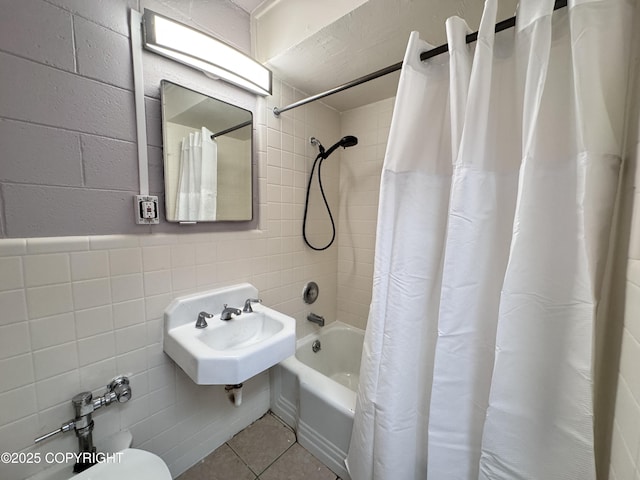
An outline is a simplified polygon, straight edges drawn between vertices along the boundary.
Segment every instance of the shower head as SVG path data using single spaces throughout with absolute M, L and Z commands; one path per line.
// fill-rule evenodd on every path
M 307 186 L 302 229 L 302 235 L 305 243 L 312 249 L 316 251 L 320 251 L 325 250 L 331 246 L 336 237 L 336 229 L 334 220 L 323 187 L 321 170 L 323 161 L 330 156 L 332 152 L 340 146 L 345 148 L 357 145 L 358 139 L 354 136 L 349 135 L 344 137 L 326 151 L 319 140 L 314 137 L 310 137 L 310 143 L 318 147 L 319 152 L 313 163 Z M 331 239 L 326 245 L 319 247 L 312 245 L 309 241 L 306 234 L 307 216 L 308 212 L 309 200 L 313 177 L 317 165 L 318 172 L 318 186 L 330 220 L 332 229 L 332 235 Z
M 357 145 L 358 141 L 357 137 L 349 135 L 344 137 L 335 144 L 325 151 L 321 148 L 321 153 L 322 157 L 326 159 L 336 148 L 341 147 L 345 148 L 350 147 Z
M 357 137 L 349 135 L 344 137 L 338 142 L 340 147 L 341 146 L 344 148 L 353 146 L 357 145 L 358 141 Z

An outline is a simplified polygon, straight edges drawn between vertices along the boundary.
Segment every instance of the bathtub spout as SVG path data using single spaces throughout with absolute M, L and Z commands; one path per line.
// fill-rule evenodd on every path
M 307 320 L 313 323 L 315 323 L 322 327 L 323 327 L 325 323 L 325 319 L 321 316 L 314 313 L 310 313 L 307 317 Z

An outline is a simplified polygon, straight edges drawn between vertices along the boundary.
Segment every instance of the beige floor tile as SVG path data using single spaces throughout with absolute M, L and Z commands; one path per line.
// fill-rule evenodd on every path
M 247 466 L 233 451 L 227 444 L 224 444 L 203 460 L 179 476 L 177 480 L 255 480 L 256 477 Z
M 235 436 L 227 443 L 234 451 L 251 469 L 255 473 L 259 475 L 281 455 L 296 442 L 295 433 L 278 420 L 272 414 L 267 414 Z
M 336 480 L 336 474 L 332 472 L 302 447 L 297 443 L 288 450 L 272 465 L 260 476 L 260 480 Z

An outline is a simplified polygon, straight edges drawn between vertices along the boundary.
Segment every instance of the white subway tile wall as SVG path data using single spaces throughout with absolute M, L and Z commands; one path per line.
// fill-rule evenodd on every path
M 245 405 L 236 410 L 224 396 L 223 388 L 197 386 L 161 351 L 163 311 L 174 297 L 247 280 L 257 286 L 265 303 L 296 318 L 299 337 L 317 328 L 305 320 L 310 308 L 300 299 L 304 282 L 315 279 L 321 286 L 321 297 L 312 309 L 330 321 L 336 318 L 338 246 L 325 252 L 312 252 L 303 246 L 300 233 L 306 179 L 315 153 L 306 140 L 310 135 L 323 136 L 329 143 L 340 137 L 338 113 L 318 104 L 298 110 L 298 133 L 293 132 L 293 121 L 271 120 L 270 137 L 287 135 L 295 140 L 259 151 L 260 203 L 260 230 L 234 233 L 127 235 L 14 239 L 0 240 L 0 381 L 0 436 L 7 451 L 66 451 L 77 447 L 62 435 L 34 448 L 33 438 L 54 429 L 73 416 L 70 398 L 83 389 L 103 394 L 104 386 L 115 374 L 130 374 L 134 395 L 132 401 L 95 413 L 97 441 L 125 427 L 134 433 L 134 445 L 160 454 L 176 475 L 269 409 L 268 374 L 262 374 L 246 383 Z M 323 173 L 333 184 L 326 189 L 337 213 L 339 161 L 326 166 Z M 46 465 L 0 466 L 1 478 L 24 478 Z M 276 82 L 275 96 L 259 106 L 267 112 L 280 101 L 280 82 Z M 278 162 L 278 174 L 268 178 L 268 162 Z M 283 152 L 292 159 L 285 168 L 282 163 Z M 282 147 L 295 149 L 298 144 L 299 151 L 282 152 Z M 289 134 L 277 129 L 288 124 Z M 296 100 L 304 95 L 295 91 Z
M 340 205 L 338 242 L 339 246 L 338 261 L 338 319 L 362 329 L 366 327 L 371 298 L 375 241 L 380 179 L 395 99 L 394 97 L 341 113 L 341 136 L 354 135 L 358 138 L 358 146 L 343 150 L 340 166 Z
M 134 445 L 162 456 L 175 477 L 267 411 L 269 407 L 268 372 L 246 381 L 242 407 L 233 407 L 221 386 L 196 386 L 162 351 L 163 310 L 178 296 L 247 280 L 258 288 L 264 303 L 296 318 L 299 337 L 319 328 L 305 320 L 311 308 L 302 302 L 302 286 L 311 279 L 321 284 L 321 295 L 312 310 L 331 321 L 336 318 L 338 245 L 325 252 L 312 252 L 303 245 L 300 231 L 307 178 L 316 152 L 307 139 L 317 135 L 327 144 L 340 139 L 340 114 L 318 102 L 275 117 L 271 109 L 307 96 L 275 79 L 273 96 L 260 100 L 156 56 L 144 53 L 146 104 L 150 146 L 152 186 L 162 186 L 159 81 L 168 74 L 174 81 L 220 93 L 214 96 L 254 109 L 258 208 L 254 230 L 193 233 L 189 226 L 151 235 L 146 227 L 136 227 L 140 234 L 115 235 L 124 216 L 130 221 L 130 190 L 138 187 L 136 181 L 110 182 L 109 178 L 137 179 L 128 39 L 128 9 L 147 7 L 211 31 L 247 51 L 250 44 L 249 16 L 229 2 L 182 8 L 159 0 L 120 0 L 116 2 L 61 0 L 26 0 L 7 7 L 11 15 L 0 15 L 0 28 L 9 20 L 25 27 L 0 45 L 2 91 L 11 91 L 13 100 L 0 108 L 0 133 L 13 141 L 1 142 L 3 212 L 15 212 L 0 220 L 0 234 L 11 235 L 12 224 L 35 236 L 53 224 L 53 235 L 69 235 L 69 219 L 53 222 L 65 208 L 72 209 L 77 223 L 92 222 L 87 215 L 100 201 L 106 235 L 0 239 L 0 451 L 74 452 L 78 442 L 71 432 L 34 446 L 33 440 L 73 417 L 72 396 L 84 390 L 104 394 L 104 386 L 117 374 L 129 374 L 133 390 L 132 401 L 96 411 L 94 437 L 97 442 L 124 428 L 133 432 Z M 323 169 L 330 201 L 337 219 L 339 153 Z M 51 465 L 43 464 L 0 465 L 0 479 L 22 479 Z M 42 216 L 22 223 L 19 198 L 29 190 L 42 202 Z M 325 231 L 324 212 L 314 207 L 310 219 Z M 57 95 L 43 95 L 40 102 L 27 101 L 29 95 L 56 87 Z M 95 100 L 94 108 L 75 101 L 85 95 Z M 60 115 L 57 102 L 64 102 L 69 114 Z M 86 193 L 87 197 L 70 199 L 70 191 Z M 112 201 L 121 197 L 123 210 Z

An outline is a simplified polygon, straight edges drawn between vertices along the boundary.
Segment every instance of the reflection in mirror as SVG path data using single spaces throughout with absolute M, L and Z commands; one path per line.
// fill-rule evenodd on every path
M 182 222 L 245 221 L 252 219 L 252 112 L 163 80 L 161 84 L 166 217 L 168 221 Z

